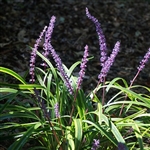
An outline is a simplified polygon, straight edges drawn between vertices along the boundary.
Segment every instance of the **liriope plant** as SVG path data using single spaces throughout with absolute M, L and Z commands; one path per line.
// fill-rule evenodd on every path
M 18 80 L 18 84 L 0 83 L 0 122 L 0 141 L 5 142 L 8 150 L 35 149 L 44 149 L 48 150 L 52 149 L 69 150 L 89 149 L 94 150 L 103 149 L 112 150 L 143 149 L 148 150 L 148 142 L 150 135 L 150 95 L 135 92 L 135 89 L 143 89 L 148 93 L 150 93 L 150 88 L 140 85 L 134 85 L 134 82 L 140 72 L 145 66 L 150 56 L 150 48 L 139 65 L 137 73 L 129 85 L 124 79 L 117 77 L 111 81 L 106 80 L 107 75 L 120 49 L 120 41 L 117 41 L 109 57 L 107 51 L 106 40 L 98 20 L 88 12 L 88 8 L 86 8 L 86 15 L 95 25 L 98 36 L 100 49 L 100 58 L 101 70 L 98 76 L 98 85 L 88 94 L 82 88 L 82 84 L 85 74 L 87 64 L 90 59 L 88 45 L 85 45 L 83 57 L 81 61 L 75 63 L 68 69 L 62 62 L 60 57 L 55 50 L 51 43 L 52 35 L 56 19 L 55 15 L 51 17 L 49 25 L 44 27 L 44 28 L 32 49 L 29 69 L 30 81 L 28 82 L 18 74 L 10 69 L 4 67 L 0 67 L 0 73 L 9 75 Z M 42 39 L 44 37 L 43 53 L 38 52 L 38 47 Z M 80 69 L 78 77 L 73 75 L 73 70 L 80 65 Z M 36 57 L 40 57 L 42 60 L 40 67 L 36 67 Z M 51 55 L 55 63 L 51 63 L 48 56 Z M 114 96 L 109 94 L 110 90 L 115 90 Z M 102 92 L 101 97 L 98 97 L 98 92 Z M 107 102 L 106 97 L 108 97 Z

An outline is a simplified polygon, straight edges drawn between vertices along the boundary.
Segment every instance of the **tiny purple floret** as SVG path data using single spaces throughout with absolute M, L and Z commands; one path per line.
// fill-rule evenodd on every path
M 91 150 L 97 150 L 100 146 L 100 141 L 96 139 L 95 140 L 94 138 L 93 143 Z
M 121 143 L 118 143 L 118 150 L 127 150 L 127 146 L 126 148 L 125 144 Z
M 99 82 L 103 82 L 105 77 L 106 77 L 110 69 L 110 68 L 112 65 L 114 61 L 116 56 L 118 53 L 120 49 L 120 42 L 119 41 L 117 42 L 116 43 L 113 50 L 111 56 L 110 54 L 110 58 L 109 56 L 108 58 L 104 64 L 104 65 L 98 77 L 98 79 L 101 81 Z
M 56 117 L 57 118 L 61 117 L 60 116 L 59 110 L 59 106 L 58 102 L 54 105 L 54 109 Z
M 77 82 L 77 89 L 80 89 L 81 88 L 81 84 L 83 80 L 85 73 L 86 66 L 88 59 L 87 60 L 88 54 L 88 47 L 86 44 L 84 54 L 80 67 L 80 69 L 79 76 Z

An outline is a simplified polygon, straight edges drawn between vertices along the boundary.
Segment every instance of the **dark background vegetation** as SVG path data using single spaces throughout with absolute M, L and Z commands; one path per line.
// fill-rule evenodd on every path
M 129 81 L 133 78 L 136 72 L 140 61 L 150 46 L 150 1 L 146 0 L 37 0 L 0 0 L 0 66 L 8 67 L 23 75 L 29 67 L 30 53 L 31 51 L 29 46 L 33 46 L 41 31 L 43 30 L 44 26 L 49 24 L 49 21 L 52 15 L 56 16 L 57 20 L 55 24 L 54 32 L 52 38 L 52 42 L 55 49 L 59 54 L 62 60 L 68 67 L 78 60 L 81 61 L 85 44 L 89 45 L 90 51 L 90 56 L 94 56 L 94 58 L 88 62 L 88 66 L 85 78 L 86 79 L 85 86 L 92 90 L 97 81 L 97 77 L 101 69 L 99 61 L 100 56 L 98 40 L 94 25 L 86 16 L 85 11 L 85 7 L 88 7 L 90 13 L 96 17 L 100 22 L 106 38 L 108 50 L 108 54 L 110 54 L 117 40 L 121 40 L 121 49 L 108 75 L 107 79 L 109 80 L 115 77 L 122 77 Z M 148 63 L 136 82 L 138 84 L 143 84 L 150 87 L 150 63 Z M 42 43 L 39 48 L 42 49 Z

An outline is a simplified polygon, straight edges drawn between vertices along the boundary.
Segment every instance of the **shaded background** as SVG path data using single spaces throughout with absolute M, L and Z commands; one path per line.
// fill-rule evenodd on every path
M 30 53 L 31 51 L 29 46 L 33 46 L 41 31 L 43 30 L 44 26 L 49 24 L 49 21 L 52 15 L 55 15 L 57 20 L 55 24 L 54 32 L 52 36 L 52 43 L 55 49 L 60 56 L 64 64 L 65 64 L 69 67 L 75 62 L 82 59 L 85 44 L 89 45 L 90 55 L 95 57 L 87 63 L 88 64 L 85 79 L 86 81 L 84 85 L 89 89 L 93 89 L 97 82 L 97 77 L 101 69 L 99 61 L 100 56 L 98 40 L 97 34 L 95 30 L 95 25 L 86 17 L 85 8 L 88 7 L 90 13 L 96 17 L 100 22 L 105 35 L 108 49 L 108 54 L 110 54 L 117 40 L 121 40 L 121 49 L 107 77 L 107 80 L 111 80 L 115 77 L 123 77 L 129 82 L 135 75 L 140 61 L 147 51 L 150 46 L 150 1 L 146 0 L 37 0 L 0 0 L 0 66 L 8 67 L 23 75 L 29 67 Z M 136 84 L 143 84 L 150 87 L 150 62 L 149 62 L 136 81 Z M 43 48 L 41 44 L 39 49 Z

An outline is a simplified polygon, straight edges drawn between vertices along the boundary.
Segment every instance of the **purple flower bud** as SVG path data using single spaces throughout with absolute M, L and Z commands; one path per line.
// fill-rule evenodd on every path
M 118 143 L 118 150 L 127 150 L 127 147 L 122 143 Z
M 144 57 L 140 63 L 139 67 L 137 69 L 140 71 L 144 68 L 146 63 L 147 63 L 149 58 L 150 58 L 150 47 L 147 53 L 146 53 Z
M 48 27 L 46 32 L 44 45 L 43 46 L 44 52 L 42 54 L 47 58 L 49 54 L 48 46 L 47 46 L 50 41 L 51 43 L 52 32 L 53 34 L 54 25 L 56 18 L 55 16 L 52 16 Z M 48 65 L 44 62 L 40 65 L 45 66 L 46 66 Z
M 84 54 L 80 67 L 80 69 L 79 76 L 77 82 L 77 89 L 80 89 L 82 81 L 83 81 L 83 78 L 85 74 L 86 65 L 88 60 L 87 58 L 88 56 L 88 47 L 86 44 Z
M 119 41 L 117 42 L 116 43 L 111 55 L 110 54 L 110 58 L 109 56 L 108 58 L 105 62 L 100 74 L 99 73 L 98 79 L 101 81 L 99 82 L 103 82 L 105 77 L 107 76 L 108 72 L 114 61 L 116 56 L 118 53 L 120 49 L 120 42 Z
M 100 141 L 95 139 L 94 138 L 93 143 L 91 150 L 97 150 L 98 149 L 100 145 L 99 146 L 100 142 Z
M 34 78 L 35 72 L 34 74 L 35 65 L 36 53 L 39 45 L 41 41 L 43 35 L 46 30 L 47 27 L 45 26 L 38 39 L 37 39 L 33 49 L 32 50 L 30 62 L 30 68 L 29 73 L 31 76 L 30 82 L 34 83 L 35 81 L 35 76 Z
M 56 118 L 59 118 L 60 117 L 59 110 L 59 104 L 57 102 L 54 106 L 54 110 L 55 112 Z
M 107 59 L 107 51 L 106 53 L 107 49 L 105 37 L 101 28 L 101 25 L 96 18 L 89 13 L 88 8 L 86 8 L 86 14 L 89 19 L 94 23 L 96 27 L 96 31 L 98 35 L 100 48 L 101 58 L 100 59 L 101 65 L 102 67 Z

